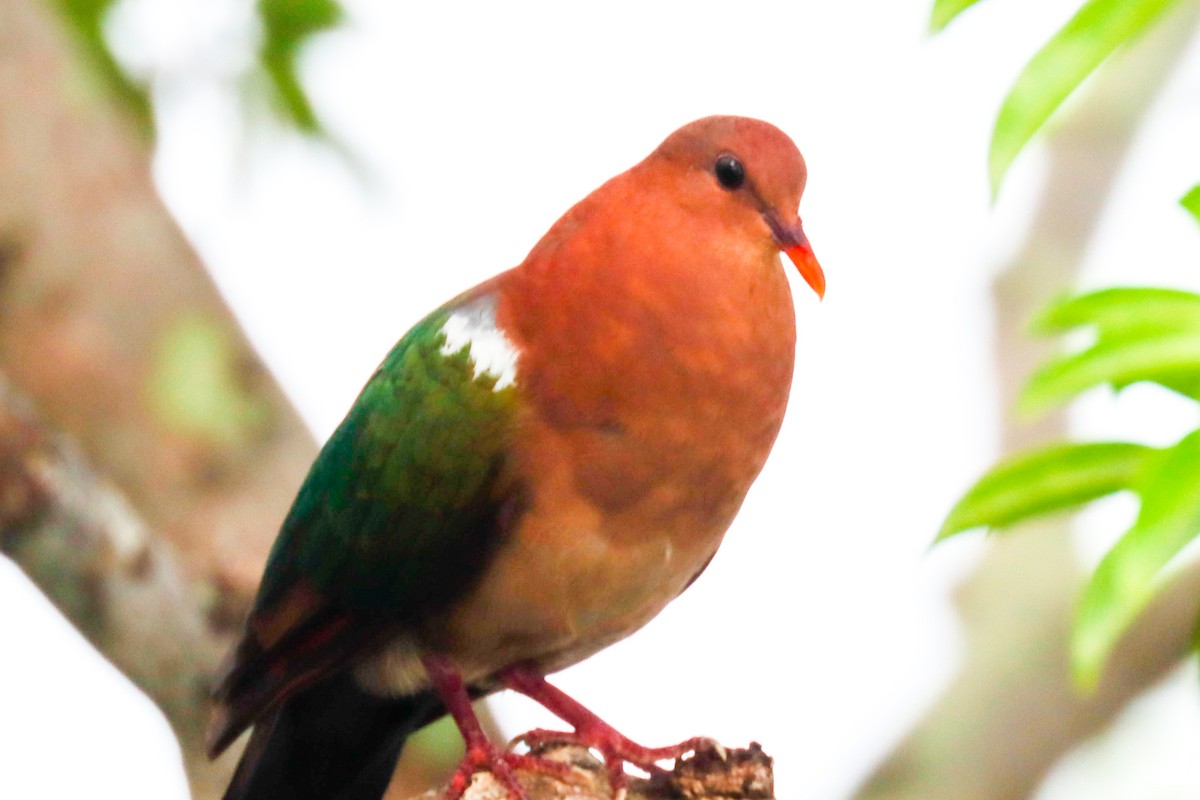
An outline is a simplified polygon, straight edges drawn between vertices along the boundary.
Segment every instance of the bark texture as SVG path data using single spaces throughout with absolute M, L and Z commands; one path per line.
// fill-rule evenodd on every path
M 152 185 L 148 145 L 80 56 L 67 27 L 42 0 L 0 1 L 0 374 L 5 380 L 0 403 L 0 540 L 4 549 L 88 638 L 162 707 L 181 741 L 195 798 L 217 797 L 233 762 L 229 757 L 211 766 L 200 756 L 207 681 L 255 587 L 268 547 L 316 450 L 311 437 L 247 342 Z
M 193 251 L 159 199 L 151 182 L 149 150 L 133 125 L 77 59 L 64 26 L 51 13 L 52 4 L 30 0 L 6 0 L 0 4 L 0 370 L 35 403 L 40 417 L 75 440 L 94 466 L 120 488 L 154 531 L 177 546 L 188 575 L 217 581 L 237 606 L 255 586 L 265 554 L 315 451 L 314 442 L 245 339 Z
M 195 798 L 218 797 L 228 777 L 228 763 L 210 764 L 202 755 L 209 678 L 229 643 L 224 626 L 211 624 L 207 611 L 213 602 L 203 594 L 204 584 L 186 580 L 175 547 L 153 534 L 127 498 L 110 482 L 97 475 L 67 438 L 51 432 L 38 422 L 30 405 L 0 382 L 0 549 L 17 563 L 99 651 L 148 694 L 164 712 L 180 740 Z
M 672 770 L 648 779 L 632 779 L 625 800 L 774 800 L 773 760 L 756 743 L 745 749 L 726 751 L 723 755 L 712 751 L 702 751 L 679 761 Z M 573 745 L 539 748 L 535 754 L 576 767 L 577 781 L 568 783 L 545 775 L 537 775 L 518 770 L 518 777 L 530 800 L 559 800 L 566 797 L 575 800 L 612 800 L 613 795 L 602 763 L 587 750 Z M 506 790 L 487 773 L 477 773 L 462 800 L 510 800 Z M 439 788 L 417 796 L 412 800 L 441 800 L 445 789 Z

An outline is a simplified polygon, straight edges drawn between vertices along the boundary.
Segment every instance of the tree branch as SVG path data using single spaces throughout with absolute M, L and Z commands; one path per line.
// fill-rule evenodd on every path
M 222 627 L 211 625 L 205 610 L 212 599 L 194 596 L 180 569 L 176 549 L 150 533 L 140 516 L 116 487 L 95 474 L 82 455 L 62 436 L 50 432 L 35 418 L 31 404 L 16 396 L 0 377 L 0 549 L 18 563 L 97 649 L 149 694 L 167 716 L 180 739 L 196 797 L 217 796 L 227 778 L 226 767 L 215 768 L 201 757 L 209 677 L 231 638 Z
M 626 800 L 774 800 L 773 760 L 755 742 L 748 748 L 726 751 L 723 756 L 713 751 L 703 751 L 678 761 L 673 770 L 647 779 L 630 779 Z M 542 774 L 534 774 L 518 769 L 517 775 L 527 793 L 527 800 L 610 800 L 614 797 L 603 764 L 586 749 L 573 745 L 551 745 L 534 751 L 535 755 L 576 767 L 577 781 L 567 782 Z M 477 773 L 462 800 L 511 800 L 506 790 L 488 773 Z M 412 800 L 442 800 L 445 789 L 439 788 L 417 796 Z
M 49 4 L 35 0 L 0 2 L 0 346 L 0 370 L 34 402 L 42 418 L 77 442 L 95 468 L 118 486 L 150 527 L 179 548 L 185 573 L 230 590 L 235 619 L 257 584 L 265 554 L 316 450 L 310 435 L 255 354 L 191 248 L 155 192 L 150 176 L 150 157 L 130 120 L 78 57 Z
M 93 643 L 162 707 L 181 742 L 195 798 L 218 796 L 233 763 L 230 757 L 210 766 L 200 748 L 208 677 L 255 589 L 268 548 L 316 450 L 310 435 L 258 358 L 151 184 L 150 155 L 129 116 L 82 57 L 51 3 L 36 0 L 0 2 L 0 372 L 8 379 L 0 402 L 4 436 L 0 441 L 0 532 L 5 550 Z M 29 402 L 15 400 L 11 385 Z

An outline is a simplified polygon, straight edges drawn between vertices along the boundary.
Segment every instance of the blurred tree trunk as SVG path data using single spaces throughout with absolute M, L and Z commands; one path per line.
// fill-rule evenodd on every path
M 958 592 L 958 606 L 964 622 L 966 654 L 959 675 L 939 701 L 856 795 L 860 800 L 962 800 L 1015 800 L 1030 796 L 1056 761 L 1081 741 L 1101 730 L 1129 701 L 1165 676 L 1188 652 L 1200 599 L 1200 569 L 1187 572 L 1144 614 L 1118 648 L 1095 694 L 1083 697 L 1070 683 L 1068 644 L 1070 628 L 1082 577 L 1064 522 L 1029 524 L 1013 535 L 994 538 L 979 570 Z M 994 282 L 995 351 L 1002 408 L 1007 415 L 1027 378 L 1058 344 L 1031 339 L 1024 327 L 1028 319 L 1048 301 L 1072 287 L 1102 209 L 1138 124 L 1185 50 L 1200 14 L 1195 4 L 1185 4 L 1152 33 L 1091 80 L 1063 121 L 1045 138 L 1048 164 L 1045 186 L 1027 242 Z M 1005 420 L 1002 447 L 1007 454 L 1067 437 L 1065 415 L 1060 411 L 1025 426 Z
M 174 543 L 192 576 L 216 577 L 243 596 L 257 581 L 264 553 L 315 451 L 312 439 L 246 341 L 191 248 L 160 201 L 151 182 L 149 149 L 122 112 L 74 58 L 68 37 L 44 1 L 8 0 L 0 5 L 0 299 L 0 368 L 53 426 L 71 435 L 94 465 L 118 485 L 153 529 Z
M 219 796 L 233 758 L 209 766 L 200 753 L 208 681 L 249 601 L 268 547 L 316 450 L 309 434 L 247 342 L 150 182 L 150 151 L 140 133 L 79 57 L 67 30 L 45 0 L 3 0 L 0 4 L 0 371 L 9 385 L 0 401 L 0 487 L 8 488 L 0 517 L 0 543 L 68 617 L 163 708 L 179 737 L 196 798 Z
M 49 1 L 0 0 L 0 550 L 14 560 L 96 647 L 160 705 L 178 737 L 195 800 L 221 797 L 240 751 L 237 745 L 214 764 L 202 754 L 209 681 L 241 624 L 275 534 L 317 450 L 311 436 L 247 341 L 195 254 L 153 188 L 150 148 L 119 99 L 110 95 Z M 436 726 L 413 738 L 392 790 L 407 797 L 445 778 L 462 749 L 456 732 Z M 480 719 L 495 730 L 484 707 Z

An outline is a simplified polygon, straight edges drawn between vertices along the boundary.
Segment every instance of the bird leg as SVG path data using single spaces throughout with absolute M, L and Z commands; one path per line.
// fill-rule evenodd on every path
M 444 800 L 458 800 L 469 786 L 474 772 L 482 770 L 490 772 L 514 800 L 525 800 L 526 795 L 515 774 L 514 768 L 548 775 L 568 782 L 578 780 L 569 765 L 527 755 L 520 755 L 500 749 L 488 739 L 474 712 L 460 673 L 447 658 L 436 655 L 425 655 L 422 661 L 434 689 L 450 714 L 464 739 L 466 752 L 448 785 Z
M 530 664 L 517 664 L 502 671 L 498 677 L 505 686 L 531 698 L 575 728 L 574 732 L 563 732 L 535 729 L 516 738 L 513 743 L 523 742 L 531 747 L 548 742 L 562 742 L 576 744 L 597 750 L 603 757 L 609 774 L 611 790 L 619 797 L 623 794 L 627 782 L 624 764 L 630 763 L 652 774 L 663 772 L 656 762 L 667 759 L 677 759 L 688 752 L 708 749 L 723 753 L 721 746 L 711 738 L 695 737 L 671 746 L 651 748 L 635 743 L 617 731 L 575 700 L 547 682 L 542 674 Z

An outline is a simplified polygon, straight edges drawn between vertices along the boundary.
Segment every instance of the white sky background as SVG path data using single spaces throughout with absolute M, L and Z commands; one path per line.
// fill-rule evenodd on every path
M 779 797 L 844 798 L 935 697 L 956 666 L 959 644 L 949 593 L 983 551 L 979 535 L 927 551 L 945 510 L 996 455 L 998 417 L 991 367 L 989 283 L 1022 236 L 1042 174 L 1036 148 L 1019 162 L 997 207 L 989 207 L 985 155 L 996 108 L 1021 66 L 1070 14 L 1078 0 L 1009 0 L 984 3 L 936 38 L 925 35 L 929 0 L 862 2 L 604 3 L 602 13 L 563 3 L 401 3 L 354 0 L 347 26 L 311 48 L 304 73 L 318 109 L 359 162 L 359 174 L 321 146 L 261 134 L 245 139 L 226 83 L 183 80 L 200 64 L 236 65 L 222 47 L 245 13 L 234 0 L 129 0 L 114 31 L 132 61 L 169 72 L 160 89 L 159 186 L 271 367 L 320 439 L 330 433 L 383 353 L 411 324 L 450 296 L 519 261 L 555 218 L 601 182 L 639 160 L 680 124 L 711 113 L 737 113 L 769 119 L 796 139 L 811 168 L 801 214 L 829 281 L 824 304 L 796 284 L 800 343 L 793 401 L 776 450 L 711 568 L 693 588 L 640 633 L 558 676 L 556 682 L 639 742 L 662 745 L 702 732 L 733 745 L 757 738 L 776 758 Z M 159 714 L 63 624 L 10 563 L 0 563 L 0 636 L 9 645 L 0 666 L 0 798 L 183 798 L 186 791 L 175 747 Z M 1200 175 L 1200 51 L 1195 48 L 1140 135 L 1085 267 L 1086 284 L 1149 283 L 1200 288 L 1200 229 L 1173 203 Z M 1200 705 L 1193 666 L 1130 710 L 1114 732 L 1073 757 L 1049 780 L 1037 800 L 1172 800 L 1199 794 Z M 1077 415 L 1080 431 L 1166 443 L 1197 424 L 1193 407 L 1152 392 L 1130 392 L 1118 402 L 1093 394 Z M 500 697 L 495 703 L 507 733 L 554 721 L 523 698 Z M 748 643 L 741 652 L 695 651 L 715 627 Z

